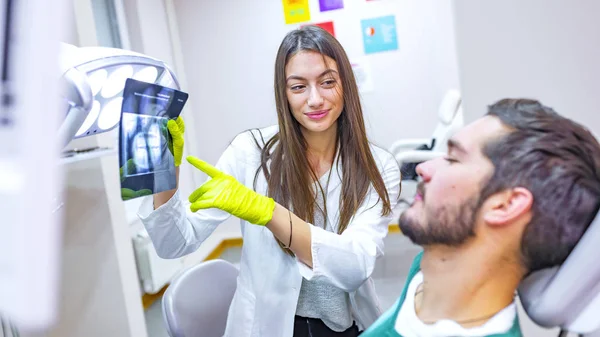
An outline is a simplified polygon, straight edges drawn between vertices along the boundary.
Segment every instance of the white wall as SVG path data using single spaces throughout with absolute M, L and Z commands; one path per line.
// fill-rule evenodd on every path
M 185 112 L 194 114 L 196 123 L 192 132 L 197 132 L 198 150 L 195 154 L 213 163 L 237 133 L 249 128 L 265 126 L 276 123 L 276 116 L 273 93 L 273 71 L 276 52 L 285 33 L 301 24 L 285 25 L 282 4 L 280 0 L 248 1 L 239 0 L 205 1 L 174 0 L 180 38 L 190 97 L 195 109 Z M 394 14 L 398 29 L 399 51 L 372 54 L 366 57 L 371 65 L 374 79 L 375 91 L 364 95 L 364 104 L 371 140 L 383 146 L 389 146 L 396 138 L 430 136 L 435 125 L 437 108 L 445 91 L 458 86 L 450 3 L 445 1 L 427 0 L 414 1 L 404 0 L 385 0 L 368 3 L 363 0 L 345 0 L 346 9 L 320 13 L 317 0 L 311 0 L 311 21 L 316 22 L 333 20 L 337 36 L 351 58 L 364 57 L 360 19 Z
M 600 11 L 600 1 L 594 0 L 553 1 L 543 0 L 530 0 L 476 1 L 456 0 L 454 6 L 461 86 L 463 91 L 465 115 L 468 121 L 480 116 L 486 111 L 486 106 L 501 98 L 511 96 L 525 96 L 535 98 L 554 108 L 560 113 L 587 125 L 596 135 L 600 135 L 600 21 L 597 16 Z

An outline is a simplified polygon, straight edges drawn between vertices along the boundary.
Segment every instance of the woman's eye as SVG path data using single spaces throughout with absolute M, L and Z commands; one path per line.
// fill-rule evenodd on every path
M 333 87 L 335 84 L 336 83 L 335 80 L 327 80 L 323 82 L 322 85 L 326 87 Z
M 294 85 L 289 88 L 293 91 L 298 91 L 304 89 L 304 86 L 302 85 Z

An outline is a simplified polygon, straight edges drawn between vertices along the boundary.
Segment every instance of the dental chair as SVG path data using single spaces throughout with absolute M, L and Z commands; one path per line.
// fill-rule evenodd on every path
M 523 307 L 532 321 L 541 326 L 549 328 L 560 327 L 561 331 L 560 336 L 567 336 L 568 332 L 583 336 L 595 332 L 594 336 L 600 336 L 600 283 L 600 211 L 595 219 L 568 258 L 560 267 L 542 270 L 531 274 L 520 285 L 518 292 Z
M 390 151 L 394 156 L 401 168 L 402 174 L 402 190 L 400 198 L 404 202 L 410 204 L 416 192 L 417 178 L 415 170 L 417 164 L 426 161 L 445 155 L 447 150 L 447 141 L 453 134 L 464 125 L 464 120 L 462 108 L 460 91 L 454 90 L 449 90 L 444 97 L 438 109 L 438 123 L 431 138 L 405 139 L 398 140 L 391 145 Z
M 162 302 L 163 317 L 167 331 L 170 337 L 222 337 L 225 331 L 228 311 L 236 289 L 237 283 L 238 269 L 232 264 L 224 260 L 217 259 L 204 262 L 188 269 L 175 278 L 165 292 Z

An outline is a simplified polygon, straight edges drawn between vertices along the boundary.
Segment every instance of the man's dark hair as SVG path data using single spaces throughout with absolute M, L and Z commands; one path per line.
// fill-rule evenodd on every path
M 593 220 L 600 207 L 600 145 L 591 132 L 581 125 L 559 115 L 552 109 L 535 100 L 525 99 L 504 99 L 490 106 L 487 115 L 497 117 L 509 128 L 509 132 L 484 145 L 483 152 L 491 161 L 495 169 L 487 184 L 483 188 L 481 196 L 483 201 L 495 193 L 515 187 L 525 187 L 533 194 L 532 218 L 524 232 L 521 244 L 521 252 L 524 265 L 529 272 L 558 265 L 564 262 Z

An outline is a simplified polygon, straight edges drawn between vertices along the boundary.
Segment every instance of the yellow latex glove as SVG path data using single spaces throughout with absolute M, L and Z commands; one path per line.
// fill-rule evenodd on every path
M 174 156 L 174 160 L 175 166 L 180 166 L 182 159 L 183 151 L 184 139 L 183 135 L 185 130 L 185 125 L 183 120 L 180 115 L 176 120 L 169 120 L 167 123 L 167 127 L 171 136 L 172 141 L 168 142 L 169 149 Z
M 272 218 L 275 207 L 275 203 L 273 199 L 259 194 L 243 185 L 230 175 L 224 173 L 207 163 L 193 156 L 188 156 L 187 161 L 195 167 L 202 171 L 212 178 L 192 193 L 189 197 L 191 204 L 190 209 L 194 212 L 200 209 L 213 208 L 217 208 L 227 212 L 241 219 L 257 225 L 266 225 Z

